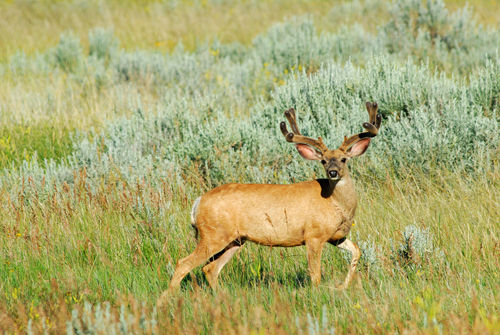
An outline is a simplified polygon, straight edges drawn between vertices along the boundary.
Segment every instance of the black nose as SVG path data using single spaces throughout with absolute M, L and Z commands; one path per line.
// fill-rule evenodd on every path
M 331 178 L 336 178 L 338 176 L 338 172 L 334 170 L 330 170 L 328 173 Z

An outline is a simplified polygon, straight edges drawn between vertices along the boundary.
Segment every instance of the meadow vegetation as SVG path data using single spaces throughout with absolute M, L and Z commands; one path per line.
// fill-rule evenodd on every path
M 495 334 L 500 332 L 500 145 L 500 25 L 484 12 L 500 14 L 496 1 L 480 0 L 476 8 L 462 7 L 463 1 L 411 0 L 388 2 L 365 0 L 330 2 L 316 0 L 285 2 L 215 0 L 186 2 L 56 2 L 58 1 L 0 3 L 0 48 L 0 331 L 7 333 L 247 333 L 258 334 L 409 333 Z M 347 291 L 332 290 L 347 272 L 349 257 L 333 247 L 324 249 L 322 286 L 311 288 L 304 248 L 268 248 L 249 244 L 222 270 L 220 289 L 212 293 L 199 268 L 184 280 L 181 292 L 161 309 L 155 307 L 157 297 L 166 289 L 177 260 L 191 252 L 196 242 L 188 220 L 193 200 L 211 188 L 229 182 L 264 183 L 288 183 L 324 176 L 320 166 L 304 161 L 283 138 L 278 127 L 285 109 L 295 107 L 304 134 L 322 137 L 331 148 L 341 143 L 343 137 L 359 131 L 366 116 L 364 101 L 377 101 L 383 118 L 382 129 L 365 155 L 350 164 L 360 199 L 351 238 L 363 251 L 357 278 Z

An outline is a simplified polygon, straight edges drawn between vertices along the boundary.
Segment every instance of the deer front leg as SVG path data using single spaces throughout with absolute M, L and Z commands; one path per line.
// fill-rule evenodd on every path
M 334 243 L 336 242 L 331 243 L 342 249 L 350 251 L 352 255 L 352 258 L 349 270 L 347 275 L 343 284 L 340 285 L 336 288 L 342 290 L 347 288 L 353 276 L 360 257 L 361 256 L 361 252 L 359 248 L 356 244 L 351 241 L 347 239 L 344 240 L 344 241 L 338 244 Z
M 306 241 L 307 256 L 308 260 L 309 271 L 311 279 L 313 286 L 319 286 L 321 279 L 321 258 L 322 250 L 325 243 L 319 240 L 315 239 Z

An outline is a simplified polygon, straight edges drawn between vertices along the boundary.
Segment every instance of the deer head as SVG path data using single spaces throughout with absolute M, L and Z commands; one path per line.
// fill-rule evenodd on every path
M 280 122 L 280 129 L 288 142 L 295 143 L 298 151 L 301 156 L 309 160 L 317 160 L 321 162 L 329 179 L 333 181 L 339 181 L 348 174 L 347 162 L 352 158 L 362 155 L 367 149 L 370 143 L 371 139 L 377 135 L 381 124 L 381 116 L 377 113 L 378 109 L 378 103 L 366 102 L 366 106 L 369 116 L 369 122 L 365 122 L 362 126 L 367 130 L 349 137 L 345 136 L 343 142 L 338 149 L 331 150 L 327 148 L 321 137 L 315 139 L 301 135 L 296 121 L 295 110 L 292 108 L 284 112 L 291 127 L 291 132 L 288 131 L 285 122 Z

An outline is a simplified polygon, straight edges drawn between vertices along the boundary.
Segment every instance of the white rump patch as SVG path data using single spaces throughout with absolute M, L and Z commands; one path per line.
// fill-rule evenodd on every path
M 195 201 L 192 208 L 191 213 L 191 224 L 194 226 L 196 222 L 196 219 L 197 211 L 201 198 L 202 197 L 198 197 Z

